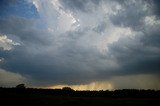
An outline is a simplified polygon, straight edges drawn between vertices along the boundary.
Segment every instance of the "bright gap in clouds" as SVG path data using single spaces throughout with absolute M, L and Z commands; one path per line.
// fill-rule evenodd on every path
M 154 77 L 156 76 L 152 75 L 143 74 L 141 75 L 134 75 L 122 76 L 124 77 L 120 76 L 116 76 L 106 81 L 97 81 L 90 83 L 86 84 L 74 85 L 57 85 L 48 87 L 48 88 L 55 89 L 60 89 L 64 87 L 70 87 L 75 90 L 108 90 L 125 89 L 152 89 L 154 88 L 156 90 L 160 89 L 159 80 L 158 76 Z

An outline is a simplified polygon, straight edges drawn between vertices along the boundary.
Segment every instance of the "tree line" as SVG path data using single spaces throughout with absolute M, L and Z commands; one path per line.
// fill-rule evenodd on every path
M 3 95 L 14 94 L 18 95 L 18 94 L 22 95 L 26 95 L 30 94 L 32 95 L 36 94 L 41 95 L 45 95 L 62 96 L 73 96 L 77 97 L 75 96 L 82 97 L 156 97 L 160 98 L 160 90 L 151 90 L 135 89 L 123 89 L 111 91 L 107 90 L 92 91 L 86 90 L 88 91 L 76 91 L 69 87 L 64 87 L 61 89 L 46 89 L 30 88 L 26 88 L 25 85 L 21 84 L 22 85 L 17 85 L 16 87 L 12 88 L 2 88 L 1 86 L 0 90 L 0 94 Z

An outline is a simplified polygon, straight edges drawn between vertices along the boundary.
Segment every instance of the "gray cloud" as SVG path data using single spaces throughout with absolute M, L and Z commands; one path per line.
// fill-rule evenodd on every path
M 24 77 L 17 73 L 14 73 L 0 69 L 0 76 L 1 80 L 0 81 L 0 85 L 4 87 L 8 86 L 11 87 L 17 85 L 17 84 L 27 82 L 25 81 L 26 79 Z
M 141 24 L 142 26 L 143 22 L 143 18 L 148 15 L 152 15 L 151 14 L 150 4 L 144 0 L 135 1 L 131 0 L 127 0 L 123 2 L 120 2 L 120 4 L 122 7 L 118 12 L 117 14 L 114 14 L 110 16 L 111 21 L 116 25 L 124 25 L 124 26 L 133 28 L 135 30 L 142 30 Z
M 18 73 L 27 78 L 31 85 L 41 85 L 64 84 L 77 84 L 93 82 L 99 80 L 99 81 L 108 80 L 115 76 L 135 75 L 144 74 L 160 74 L 160 69 L 159 65 L 160 61 L 160 40 L 159 33 L 160 21 L 157 17 L 158 14 L 154 12 L 154 8 L 150 8 L 151 4 L 147 1 L 137 1 L 135 2 L 131 0 L 118 2 L 120 1 L 86 0 L 61 0 L 52 4 L 52 1 L 45 2 L 45 4 L 35 0 L 37 10 L 42 17 L 34 18 L 28 18 L 17 16 L 12 16 L 5 18 L 0 16 L 0 33 L 7 35 L 8 38 L 16 42 L 20 43 L 20 46 L 15 46 L 12 50 L 6 51 L 0 49 L 0 58 L 4 58 L 3 62 L 0 63 L 1 68 L 14 73 Z M 46 4 L 50 4 L 46 8 Z
M 156 14 L 159 18 L 160 14 L 160 9 L 159 4 L 160 6 L 160 1 L 156 0 L 148 0 L 148 1 L 152 6 L 154 14 Z
M 72 11 L 78 11 L 76 12 L 80 11 L 85 12 L 89 12 L 93 11 L 94 8 L 95 10 L 94 6 L 95 8 L 97 4 L 98 5 L 101 1 L 102 0 L 66 0 L 68 1 L 64 0 L 60 0 L 60 1 L 64 6 L 66 8 L 71 10 Z
M 159 78 L 159 76 L 157 76 L 150 74 L 137 74 L 137 75 L 121 76 L 116 76 L 112 78 L 110 79 L 112 80 L 110 80 L 113 85 L 112 85 L 115 89 L 119 88 L 120 89 L 125 89 L 123 88 L 128 89 L 153 89 L 153 88 L 157 90 L 160 89 Z

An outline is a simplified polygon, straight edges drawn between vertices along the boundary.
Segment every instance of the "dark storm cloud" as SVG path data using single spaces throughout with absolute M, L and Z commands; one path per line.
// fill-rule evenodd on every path
M 122 2 L 119 1 L 122 6 L 122 8 L 125 10 L 120 11 L 115 15 L 111 15 L 110 18 L 113 23 L 113 24 L 117 25 L 121 25 L 119 26 L 123 25 L 125 26 L 134 28 L 136 30 L 142 30 L 141 27 L 143 19 L 143 18 L 149 14 L 150 14 L 150 10 L 149 12 L 150 8 L 148 11 L 149 5 L 149 4 L 143 0 L 141 0 L 134 2 L 130 0 L 126 0 Z
M 159 56 L 160 50 L 160 44 L 159 39 L 160 41 L 160 34 L 159 36 L 160 31 L 158 30 L 159 26 L 158 21 L 154 23 L 154 26 L 146 25 L 143 24 L 140 26 L 144 28 L 140 31 L 144 32 L 142 33 L 137 34 L 137 36 L 131 38 L 119 39 L 120 40 L 110 45 L 110 49 L 109 51 L 114 55 L 121 65 L 122 66 L 120 70 L 121 70 L 120 73 L 123 74 L 132 74 L 130 73 L 137 74 L 147 73 L 152 74 L 150 73 L 159 74 L 160 72 L 160 65 L 159 67 L 160 61 L 160 54 Z
M 22 17 L 12 16 L 13 17 L 4 18 L 0 18 L 0 33 L 5 34 L 7 34 L 10 38 L 19 37 L 17 38 L 21 41 L 20 42 L 31 44 L 46 44 L 50 41 L 43 41 L 44 37 L 45 37 L 46 39 L 49 34 L 46 34 L 46 32 L 37 29 L 36 26 L 36 20 L 32 19 L 27 19 Z M 46 38 L 45 36 L 42 35 L 46 35 Z M 41 35 L 43 36 L 40 36 Z
M 62 51 L 63 53 L 60 52 L 60 55 L 57 55 L 57 57 L 53 56 L 50 54 L 39 54 L 33 55 L 32 51 L 25 51 L 28 49 L 25 47 L 19 47 L 21 48 L 17 48 L 11 51 L 2 53 L 3 58 L 5 58 L 5 60 L 4 64 L 1 64 L 1 67 L 6 70 L 9 70 L 13 72 L 18 72 L 25 76 L 25 75 L 29 75 L 35 79 L 37 80 L 46 82 L 46 84 L 51 83 L 55 83 L 53 84 L 60 83 L 68 83 L 68 84 L 84 82 L 89 81 L 91 76 L 91 72 L 90 74 L 85 70 L 86 66 L 84 63 L 79 61 L 79 58 L 83 58 L 83 57 L 79 57 L 77 58 L 74 53 L 79 51 L 74 51 L 71 49 L 67 48 Z M 82 77 L 86 79 L 83 80 L 78 80 L 82 78 Z M 81 65 L 81 66 L 76 66 L 79 64 Z M 84 57 L 85 53 L 83 53 L 83 55 Z M 91 61 L 87 59 L 86 61 Z M 80 67 L 83 66 L 85 67 L 83 68 Z M 87 53 L 85 54 L 87 55 L 89 54 Z M 78 61 L 80 62 L 75 62 Z
M 66 30 L 60 27 L 58 31 L 55 31 L 50 24 L 47 30 L 47 22 L 41 23 L 45 19 L 39 19 L 42 17 L 34 18 L 30 18 L 15 14 L 6 18 L 2 15 L 0 18 L 0 34 L 6 35 L 9 38 L 16 42 L 20 43 L 20 45 L 8 51 L 0 49 L 0 58 L 4 58 L 4 62 L 0 63 L 0 68 L 12 72 L 19 73 L 29 79 L 36 85 L 64 84 L 77 84 L 91 82 L 98 80 L 105 80 L 117 75 L 124 76 L 124 75 L 141 74 L 160 74 L 160 39 L 159 32 L 160 23 L 158 19 L 153 17 L 153 13 L 157 17 L 158 14 L 157 9 L 150 8 L 151 4 L 148 2 L 139 0 L 135 2 L 131 0 L 120 1 L 118 0 L 111 1 L 93 0 L 60 0 L 62 8 L 54 11 L 60 11 L 59 15 L 62 15 L 62 20 L 57 22 L 61 22 L 62 23 L 52 26 L 54 27 L 63 24 L 63 26 L 67 27 L 64 20 L 70 18 L 72 19 L 71 24 L 73 21 L 74 14 L 79 21 L 75 21 L 81 26 L 74 29 Z M 47 18 L 47 12 L 49 18 L 45 21 L 56 23 L 56 18 L 49 17 L 53 15 L 58 17 L 56 13 L 52 12 L 52 7 L 46 7 L 44 12 Z M 126 36 L 122 34 L 126 32 L 131 33 L 131 36 Z M 68 15 L 65 11 L 61 12 L 64 9 L 72 12 Z M 147 15 L 151 22 L 145 21 Z M 103 6 L 106 8 L 105 13 L 103 10 Z M 37 9 L 41 10 L 40 5 Z M 112 4 L 109 9 L 109 5 L 106 4 Z M 122 38 L 117 38 L 118 36 L 122 36 Z M 115 6 L 119 6 L 117 10 Z M 156 14 L 152 12 L 156 10 Z M 101 52 L 104 48 L 105 52 Z M 122 31 L 123 33 L 119 35 Z
M 145 34 L 141 37 L 139 38 L 129 39 L 131 38 L 125 39 L 121 39 L 117 42 L 114 43 L 110 45 L 109 49 L 111 54 L 115 57 L 120 64 L 121 66 L 120 71 L 115 73 L 116 74 L 131 74 L 154 73 L 159 73 L 160 68 L 159 66 L 160 62 L 160 58 L 159 53 L 160 53 L 159 48 L 159 37 L 160 39 L 159 33 L 160 33 L 157 28 L 159 28 L 159 24 L 156 29 L 154 27 L 154 31 L 150 30 L 148 31 L 143 28 L 149 26 L 144 26 L 144 20 L 146 16 L 149 16 L 154 15 L 158 17 L 159 13 L 159 2 L 157 1 L 142 1 L 144 0 L 136 1 L 137 2 L 128 0 L 124 1 L 116 1 L 116 0 L 113 2 L 118 2 L 122 7 L 122 11 L 120 10 L 119 9 L 118 13 L 110 16 L 110 20 L 116 25 L 120 26 L 124 26 L 132 28 L 132 29 L 137 31 L 141 31 Z M 80 7 L 76 8 L 76 9 L 81 10 L 86 8 L 88 8 L 83 6 L 88 3 L 81 1 L 81 3 L 78 2 L 71 2 L 65 3 L 71 8 L 75 9 L 76 5 L 81 4 Z M 105 23 L 104 23 L 93 30 L 97 32 L 102 32 L 105 28 Z M 154 10 L 151 6 L 155 5 Z M 82 2 L 86 3 L 82 5 Z M 71 6 L 69 5 L 74 5 L 75 7 Z M 123 44 L 123 42 L 125 43 L 127 44 Z
M 156 15 L 154 16 L 159 17 L 160 13 L 160 4 L 159 0 L 140 0 L 135 2 L 131 0 L 113 0 L 120 3 L 118 4 L 121 4 L 124 10 L 125 11 L 119 11 L 118 14 L 114 15 L 111 15 L 110 18 L 113 23 L 113 24 L 118 25 L 122 25 L 131 27 L 135 30 L 142 30 L 144 29 L 140 26 L 144 23 L 141 21 L 143 21 L 145 16 L 152 15 Z
M 148 0 L 148 1 L 153 7 L 152 6 L 154 14 L 156 14 L 159 18 L 160 16 L 160 1 L 158 0 Z
M 157 22 L 154 24 L 154 28 L 149 29 L 149 26 L 143 24 L 146 16 L 150 16 L 155 15 L 153 16 L 158 17 L 159 13 L 157 8 L 159 7 L 157 1 L 140 1 L 142 0 L 134 2 L 126 1 L 120 2 L 120 3 L 124 9 L 124 11 L 119 11 L 118 14 L 110 16 L 111 21 L 116 25 L 124 25 L 124 26 L 133 28 L 133 29 L 138 31 L 142 31 L 144 35 L 143 36 L 139 35 L 138 36 L 140 37 L 131 39 L 130 38 L 126 39 L 121 39 L 117 42 L 114 43 L 110 45 L 110 51 L 117 59 L 121 65 L 121 67 L 119 73 L 122 74 L 131 74 L 154 73 L 158 73 L 159 75 L 160 69 L 159 65 L 160 63 L 160 57 L 159 52 L 160 54 L 159 47 L 160 47 L 159 42 L 160 38 L 159 33 L 160 33 L 158 29 L 156 29 L 160 27 Z M 154 9 L 152 8 L 153 10 L 150 10 L 152 5 L 154 5 Z M 154 14 L 153 13 L 154 10 Z
M 157 51 L 153 49 L 155 47 L 149 47 L 140 43 L 136 41 L 130 41 L 133 43 L 129 43 L 125 44 L 121 42 L 125 42 L 126 39 L 124 39 L 117 42 L 110 47 L 110 51 L 117 59 L 121 65 L 121 68 L 118 70 L 122 70 L 117 74 L 141 74 L 145 73 L 152 74 L 159 74 L 160 72 L 160 66 L 159 68 L 160 61 L 159 50 Z M 155 41 L 150 42 L 151 43 Z
M 82 54 L 87 56 L 84 57 L 89 57 L 88 54 L 89 55 L 88 51 L 80 51 L 75 45 L 72 36 L 69 35 L 74 34 L 70 32 L 68 37 L 72 37 L 65 43 L 68 45 L 64 45 L 64 47 L 59 48 L 58 55 L 53 53 L 57 51 L 51 50 L 47 52 L 45 48 L 50 44 L 53 39 L 49 39 L 47 36 L 51 35 L 50 34 L 33 28 L 34 24 L 33 25 L 33 20 L 30 20 L 18 17 L 11 17 L 7 19 L 1 19 L 0 21 L 2 24 L 0 25 L 1 29 L 0 31 L 4 33 L 5 34 L 11 34 L 13 35 L 8 37 L 15 38 L 12 36 L 16 36 L 20 39 L 16 42 L 20 42 L 22 44 L 18 47 L 17 47 L 10 51 L 3 51 L 3 50 L 0 52 L 1 56 L 5 59 L 4 63 L 1 64 L 1 68 L 11 71 L 11 72 L 20 73 L 25 76 L 29 75 L 31 78 L 42 81 L 46 82 L 46 84 L 51 83 L 60 83 L 62 79 L 63 84 L 64 83 L 73 83 L 78 82 L 80 81 L 75 79 L 79 79 L 83 77 L 88 78 L 89 81 L 90 75 L 87 75 L 87 72 L 82 73 L 80 67 L 78 66 L 74 66 L 72 70 L 73 61 L 75 65 L 79 64 L 83 65 L 83 61 L 79 63 L 74 62 L 75 61 L 80 60 L 77 58 L 84 58 L 80 55 Z M 81 56 L 80 57 L 76 57 L 75 53 L 76 54 Z M 78 35 L 83 33 L 77 32 Z M 85 81 L 88 79 L 84 79 Z M 76 49 L 71 49 L 74 48 Z

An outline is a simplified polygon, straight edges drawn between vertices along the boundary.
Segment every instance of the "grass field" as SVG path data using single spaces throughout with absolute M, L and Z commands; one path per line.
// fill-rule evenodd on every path
M 73 92 L 77 93 L 76 92 L 78 91 L 70 91 L 65 92 L 60 90 L 61 91 L 47 90 L 36 90 L 36 89 L 28 91 L 26 90 L 14 90 L 8 89 L 2 90 L 1 88 L 0 92 L 1 104 L 5 104 L 0 106 L 8 106 L 6 105 L 15 106 L 160 106 L 160 97 L 155 95 L 151 96 L 152 97 L 146 95 L 144 96 L 139 97 L 138 95 L 133 97 L 129 95 L 127 96 L 106 96 L 98 95 L 99 92 L 98 91 L 96 95 L 89 96 L 83 95 L 89 93 L 91 94 L 96 92 L 87 91 L 81 92 L 79 91 L 75 96 Z M 101 94 L 102 94 L 106 92 L 101 92 Z M 112 93 L 116 94 L 113 92 L 112 92 Z

